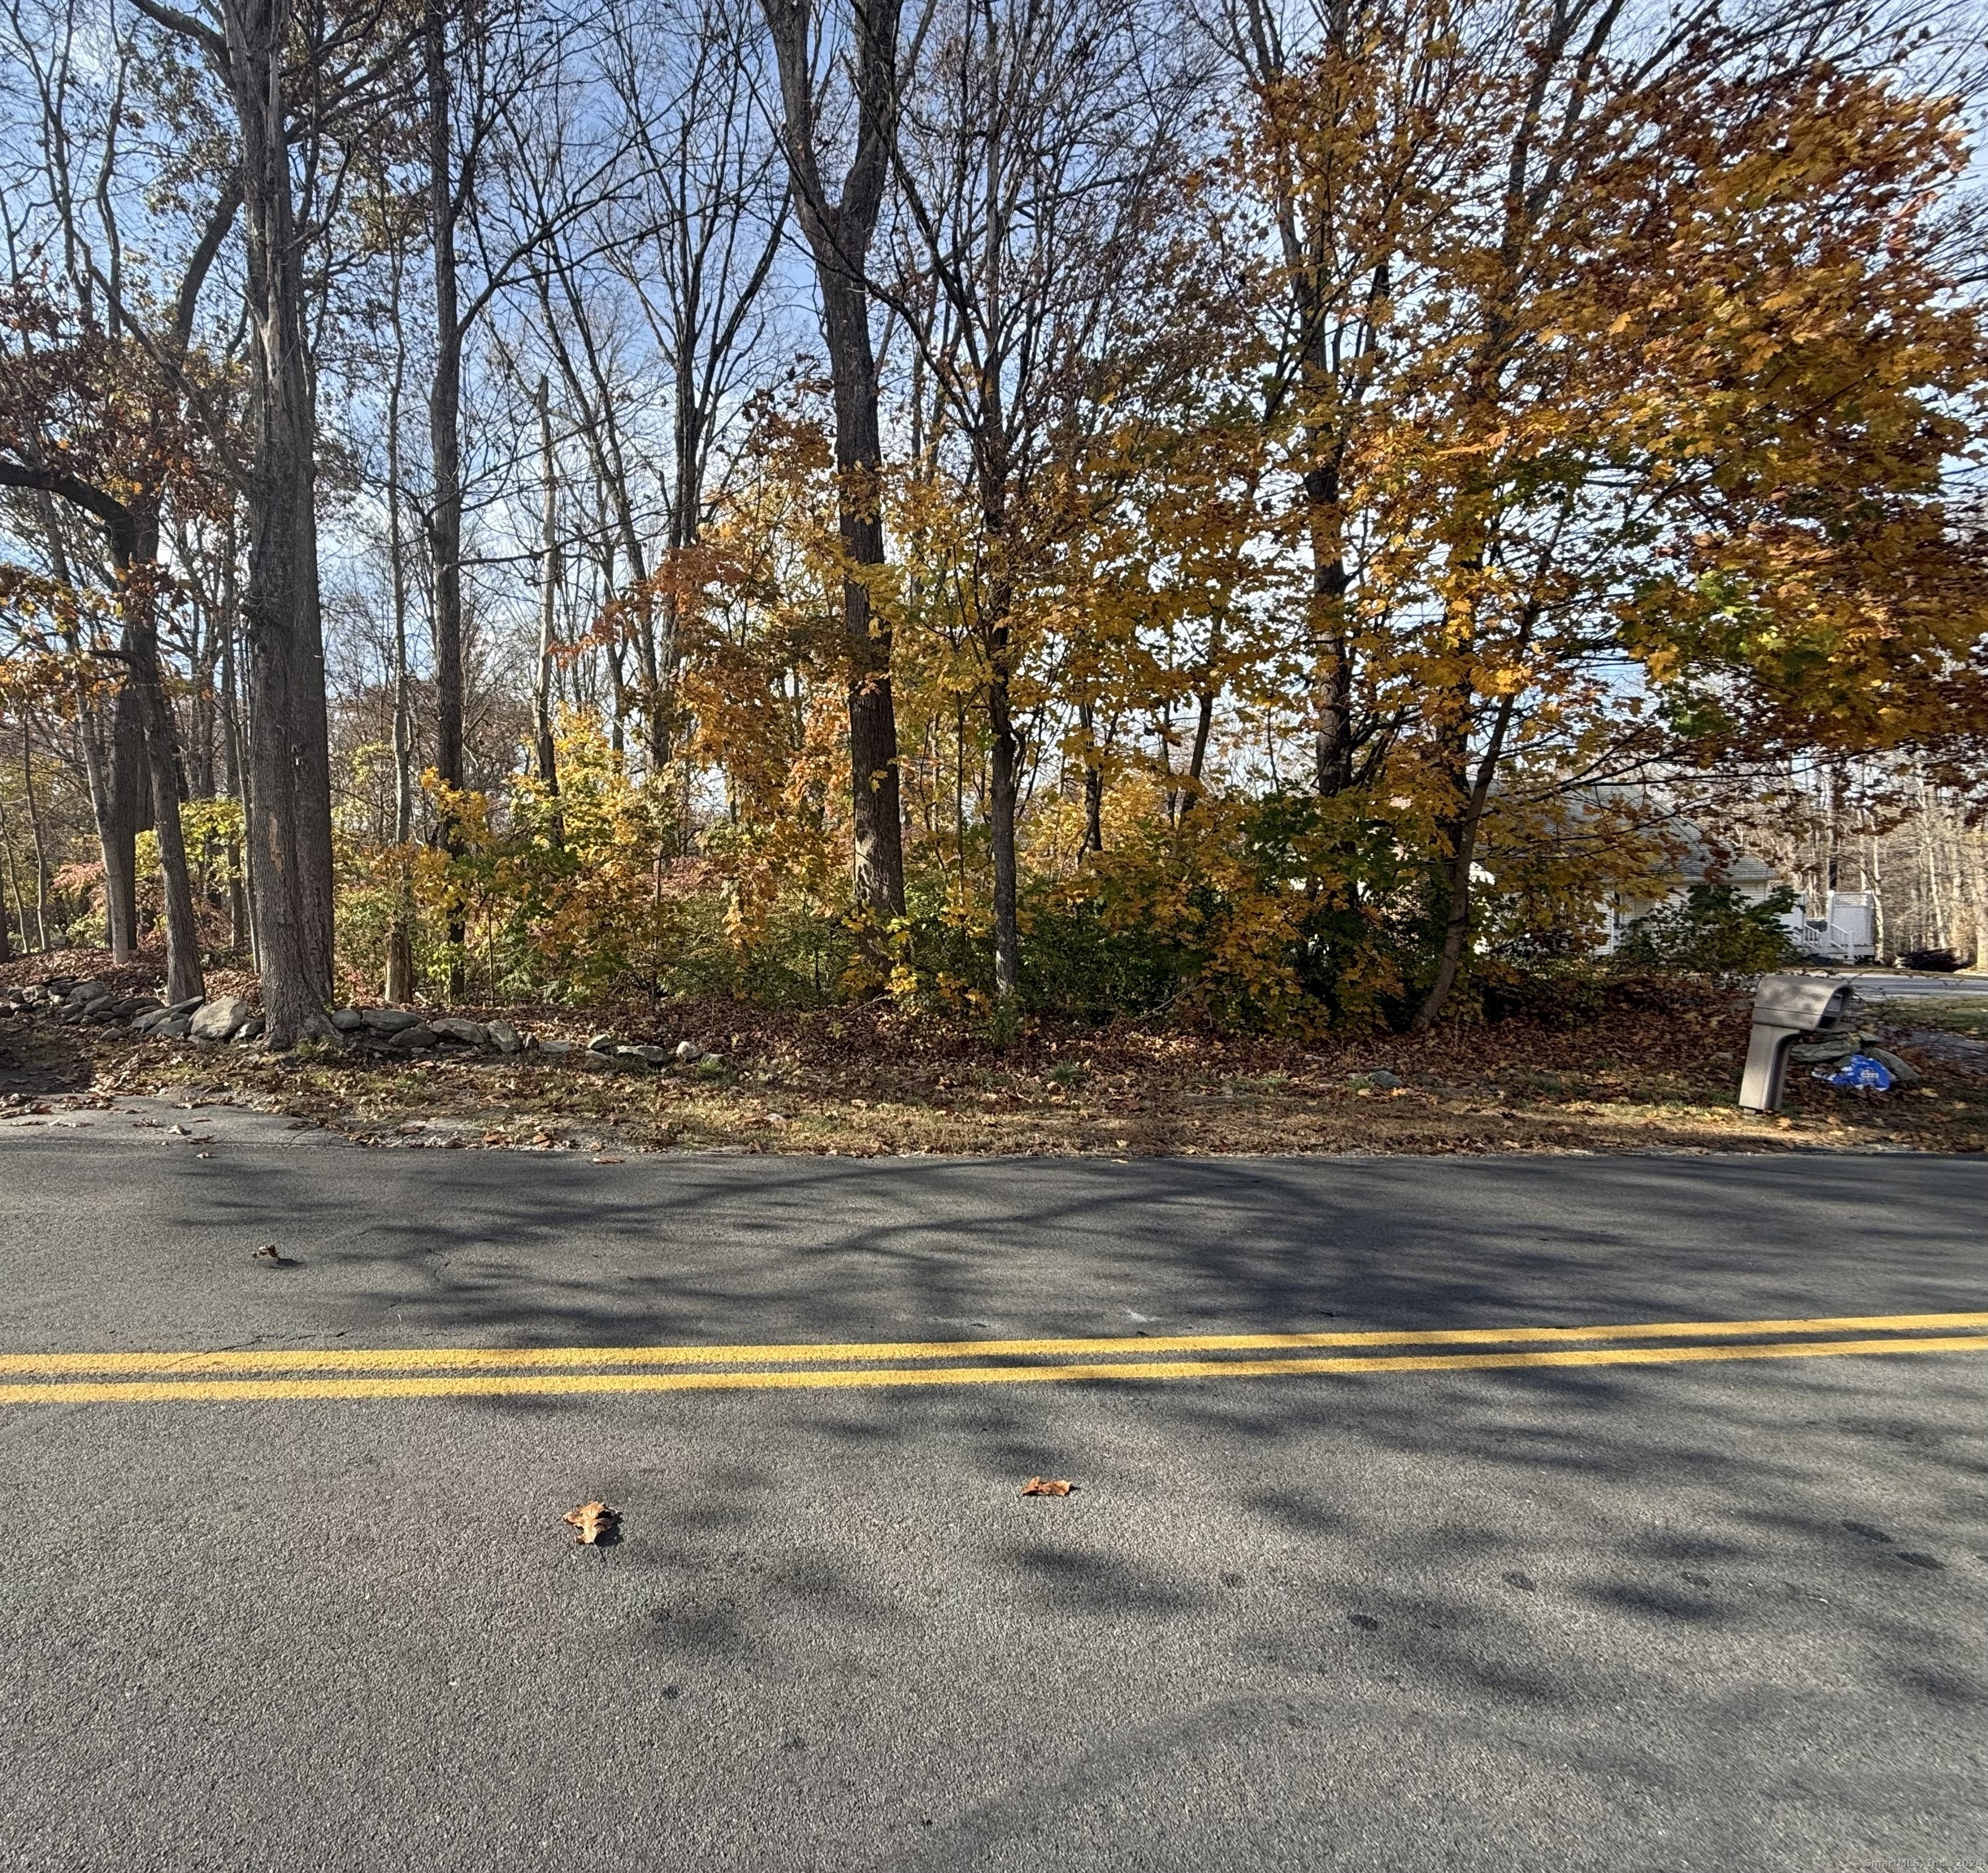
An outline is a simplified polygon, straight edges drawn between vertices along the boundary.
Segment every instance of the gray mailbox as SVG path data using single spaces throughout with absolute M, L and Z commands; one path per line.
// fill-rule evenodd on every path
M 1741 1108 L 1769 1114 L 1779 1110 L 1789 1049 L 1803 1032 L 1832 1028 L 1849 1015 L 1854 993 L 1852 984 L 1819 976 L 1777 973 L 1763 977 L 1756 991 L 1750 1044 L 1738 1101 Z

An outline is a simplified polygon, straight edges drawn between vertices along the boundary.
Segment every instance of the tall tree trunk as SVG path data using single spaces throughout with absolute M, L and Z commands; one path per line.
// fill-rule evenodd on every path
M 433 251 L 436 353 L 429 405 L 433 491 L 429 526 L 433 584 L 434 676 L 436 696 L 436 774 L 446 787 L 460 789 L 464 783 L 463 620 L 461 566 L 462 504 L 460 418 L 462 340 L 456 237 L 458 215 L 447 26 L 445 0 L 424 0 L 423 50 L 428 114 L 431 236 Z M 451 909 L 447 932 L 451 953 L 449 988 L 452 997 L 462 994 L 464 925 L 460 911 Z M 441 844 L 452 855 L 461 850 L 461 831 L 452 812 L 444 810 L 438 828 Z
M 844 580 L 843 610 L 848 657 L 854 893 L 859 907 L 883 916 L 902 915 L 905 903 L 899 755 L 891 677 L 891 637 L 888 622 L 875 615 L 862 569 L 885 563 L 879 500 L 882 460 L 876 365 L 869 325 L 870 298 L 865 271 L 895 145 L 900 0 L 853 0 L 853 79 L 857 111 L 854 149 L 838 202 L 830 202 L 823 185 L 817 130 L 816 35 L 810 0 L 762 0 L 779 64 L 783 113 L 783 137 L 797 214 L 814 260 L 834 393 L 840 535 L 852 572 Z
M 432 571 L 437 731 L 436 770 L 446 785 L 460 789 L 463 780 L 463 693 L 461 536 L 462 514 L 460 422 L 462 355 L 450 85 L 443 0 L 427 0 L 423 12 L 423 50 L 428 120 L 430 214 L 436 321 L 436 356 L 428 404 L 433 489 L 429 530 Z
M 150 791 L 142 707 L 126 680 L 111 702 L 107 771 L 104 776 L 104 811 L 99 823 L 100 841 L 105 862 L 107 936 L 115 963 L 128 963 L 138 937 L 136 839 L 145 820 Z M 127 632 L 119 647 L 128 670 L 132 646 Z
M 224 792 L 241 806 L 245 829 L 249 819 L 235 647 L 238 624 L 235 574 L 237 550 L 232 516 L 224 548 L 220 580 L 224 626 L 220 642 L 219 711 Z M 228 841 L 228 880 L 231 953 L 257 960 L 245 875 L 245 850 L 241 840 Z
M 1005 472 L 989 476 L 983 489 L 983 527 L 995 564 L 984 601 L 983 649 L 988 670 L 987 705 L 990 732 L 989 825 L 993 873 L 992 904 L 996 997 L 1004 1003 L 1017 1001 L 1021 991 L 1021 950 L 1018 923 L 1018 865 L 1017 824 L 1022 762 L 1020 741 L 1014 724 L 1010 668 L 1013 589 L 1001 557 L 1009 544 L 1005 534 Z
M 1019 996 L 1021 960 L 1018 906 L 1017 810 L 1020 771 L 1020 742 L 1014 731 L 1007 663 L 1008 632 L 1005 624 L 995 627 L 990 635 L 987 704 L 992 734 L 989 806 L 993 869 L 994 959 L 996 995 L 1005 1002 Z
M 557 597 L 562 579 L 558 535 L 558 487 L 550 415 L 549 381 L 541 376 L 536 393 L 541 452 L 541 562 L 540 628 L 534 696 L 535 752 L 537 776 L 555 799 L 558 789 L 552 703 Z
M 1352 705 L 1353 666 L 1347 626 L 1346 600 L 1349 581 L 1344 554 L 1339 470 L 1335 462 L 1314 468 L 1304 480 L 1313 562 L 1311 605 L 1316 736 L 1314 779 L 1317 792 L 1326 797 L 1352 787 L 1354 771 L 1354 728 Z
M 392 273 L 390 315 L 395 344 L 395 364 L 389 389 L 387 439 L 388 552 L 393 631 L 393 713 L 392 741 L 394 774 L 394 843 L 399 850 L 393 907 L 388 929 L 383 997 L 390 1005 L 405 1005 L 414 994 L 414 904 L 407 850 L 413 825 L 413 715 L 407 625 L 409 591 L 402 513 L 402 465 L 400 441 L 406 351 L 402 320 L 402 259 L 397 254 Z
M 1193 811 L 1200 793 L 1210 737 L 1216 694 L 1211 689 L 1196 692 L 1196 715 L 1187 777 L 1189 784 L 1182 789 L 1183 799 L 1181 811 L 1183 819 Z
M 146 757 L 151 780 L 153 814 L 166 908 L 167 962 L 165 1000 L 171 1006 L 204 995 L 197 917 L 180 816 L 177 752 L 171 704 L 164 692 L 154 628 L 149 618 L 135 622 L 130 637 L 134 653 L 130 680 L 139 697 L 144 725 Z M 152 602 L 150 593 L 140 593 L 134 602 L 148 610 Z
M 843 579 L 844 620 L 849 665 L 848 703 L 849 721 L 855 893 L 859 905 L 883 915 L 902 915 L 905 902 L 900 767 L 891 669 L 892 636 L 888 624 L 873 610 L 868 585 L 859 572 Z M 886 560 L 880 506 L 882 456 L 876 369 L 868 326 L 867 295 L 859 284 L 823 276 L 822 284 L 836 410 L 836 453 L 840 487 L 839 524 L 845 554 L 856 567 L 882 567 Z
M 20 883 L 19 866 L 12 838 L 9 836 L 3 814 L 0 815 L 0 857 L 4 858 L 7 885 L 13 902 L 15 925 L 19 932 L 20 946 L 24 952 L 30 945 L 27 908 Z
M 315 520 L 314 415 L 306 345 L 301 237 L 295 224 L 282 67 L 289 14 L 289 0 L 227 0 L 228 68 L 241 134 L 251 350 L 254 454 L 250 502 L 250 567 L 241 609 L 249 649 L 250 871 L 268 1043 L 283 1048 L 306 1035 L 333 1033 L 325 1011 L 332 986 L 332 889 L 328 730 Z
M 128 963 L 137 941 L 136 837 L 141 825 L 145 782 L 142 728 L 136 702 L 122 684 L 111 702 L 110 745 L 105 746 L 100 714 L 80 674 L 76 679 L 77 732 L 105 876 L 106 942 L 116 965 Z M 44 489 L 36 498 L 52 574 L 65 587 L 75 583 L 53 496 Z M 65 634 L 72 654 L 84 648 L 74 631 Z M 120 650 L 129 653 L 128 636 Z
M 1096 741 L 1094 705 L 1087 700 L 1079 705 L 1079 725 L 1083 741 L 1083 771 L 1084 831 L 1082 850 L 1089 852 L 1103 852 L 1101 820 L 1104 778 L 1100 755 Z
M 186 795 L 190 798 L 211 799 L 216 796 L 215 724 L 218 653 L 217 621 L 207 616 L 204 605 L 197 603 L 194 616 L 192 689 L 189 697 L 189 746 L 185 752 Z
M 1436 978 L 1412 1026 L 1414 1032 L 1425 1032 L 1439 1016 L 1454 987 L 1468 944 L 1472 910 L 1472 871 L 1476 844 L 1517 700 L 1516 692 L 1508 692 L 1499 699 L 1489 736 L 1460 810 L 1443 828 L 1450 850 L 1445 863 L 1446 906 L 1444 932 Z
M 28 817 L 32 847 L 35 861 L 37 888 L 36 915 L 38 947 L 44 954 L 50 950 L 47 913 L 47 899 L 50 878 L 44 832 L 33 781 L 31 725 L 24 711 L 22 719 L 22 756 L 24 800 Z

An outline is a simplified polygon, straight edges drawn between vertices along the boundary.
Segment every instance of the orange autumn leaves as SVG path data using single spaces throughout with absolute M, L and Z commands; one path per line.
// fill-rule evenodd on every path
M 833 987 L 957 1007 L 973 995 L 966 948 L 987 939 L 992 865 L 988 667 L 974 595 L 1002 589 L 1005 693 L 1022 737 L 1022 942 L 1079 919 L 1187 960 L 1153 997 L 1187 1012 L 1278 1027 L 1427 1015 L 1437 955 L 1508 938 L 1579 954 L 1603 896 L 1663 867 L 1663 837 L 1610 783 L 1811 750 L 1906 754 L 1960 768 L 1988 740 L 1988 566 L 1952 488 L 1982 434 L 1983 340 L 1970 288 L 1953 102 L 1795 55 L 1757 58 L 1710 17 L 1654 65 L 1578 53 L 1538 8 L 1500 32 L 1472 7 L 1417 2 L 1360 11 L 1357 30 L 1254 86 L 1225 154 L 1152 208 L 1153 238 L 1178 256 L 1178 298 L 1126 323 L 1117 351 L 1072 378 L 1042 472 L 1017 493 L 996 539 L 963 480 L 933 472 L 908 441 L 931 412 L 901 406 L 901 448 L 880 480 L 891 563 L 858 569 L 840 553 L 824 415 L 805 385 L 769 412 L 697 547 L 652 582 L 677 619 L 679 762 L 715 803 L 701 842 L 732 943 L 750 952 L 794 912 L 833 917 L 847 906 L 846 652 L 835 630 L 843 579 L 861 576 L 892 632 L 913 928 L 870 934 Z M 566 900 L 644 901 L 637 815 L 559 887 Z M 607 902 L 534 924 L 569 959 L 613 921 Z

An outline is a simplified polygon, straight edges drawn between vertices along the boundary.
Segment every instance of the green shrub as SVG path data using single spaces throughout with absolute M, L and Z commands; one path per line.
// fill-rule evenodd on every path
M 1795 961 L 1798 954 L 1780 920 L 1795 904 L 1793 889 L 1781 885 L 1759 904 L 1747 905 L 1732 886 L 1718 883 L 1694 885 L 1683 902 L 1668 905 L 1635 922 L 1621 945 L 1617 955 L 1628 963 L 1692 974 L 1734 975 L 1763 973 Z

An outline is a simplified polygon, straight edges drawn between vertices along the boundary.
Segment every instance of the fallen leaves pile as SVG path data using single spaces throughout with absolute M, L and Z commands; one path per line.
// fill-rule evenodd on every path
M 1068 1480 L 1035 1476 L 1018 1492 L 1024 1497 L 1068 1497 L 1072 1493 L 1074 1486 Z
M 466 1009 L 478 1019 L 501 1015 L 543 1037 L 579 1039 L 600 1031 L 693 1045 L 723 1055 L 723 1072 L 593 1073 L 530 1054 L 492 1058 L 364 1058 L 308 1047 L 278 1057 L 253 1049 L 154 1042 L 119 1031 L 0 1019 L 0 1090 L 12 1079 L 16 1098 L 144 1093 L 197 1079 L 201 1093 L 323 1124 L 360 1141 L 405 1149 L 513 1149 L 584 1152 L 608 1164 L 625 1153 L 680 1149 L 840 1155 L 1014 1154 L 1126 1157 L 1358 1151 L 1396 1154 L 1988 1148 L 1988 1084 L 1897 1034 L 1887 1041 L 1929 1075 L 1925 1086 L 1869 1101 L 1795 1076 L 1781 1121 L 1739 1113 L 1735 1099 L 1750 1020 L 1748 997 L 1700 981 L 1621 978 L 1571 998 L 1420 1036 L 1340 1032 L 1302 1038 L 1219 1034 L 1146 1020 L 1098 1026 L 1033 1017 L 1018 1041 L 997 1048 L 974 1020 L 879 1004 L 783 1011 L 714 998 L 566 1008 Z

